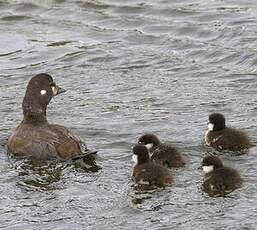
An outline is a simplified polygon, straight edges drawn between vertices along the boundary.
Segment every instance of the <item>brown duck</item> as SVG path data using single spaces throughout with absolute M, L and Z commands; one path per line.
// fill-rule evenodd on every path
M 22 121 L 8 140 L 8 151 L 14 155 L 23 156 L 32 156 L 39 159 L 54 159 L 65 160 L 75 158 L 86 155 L 90 153 L 97 153 L 95 152 L 90 152 L 87 148 L 85 143 L 81 138 L 74 134 L 67 128 L 63 126 L 54 124 L 49 124 L 46 117 L 46 112 L 47 106 L 53 97 L 61 93 L 67 91 L 57 86 L 50 75 L 42 73 L 35 76 L 29 81 L 22 105 L 23 113 L 24 116 Z

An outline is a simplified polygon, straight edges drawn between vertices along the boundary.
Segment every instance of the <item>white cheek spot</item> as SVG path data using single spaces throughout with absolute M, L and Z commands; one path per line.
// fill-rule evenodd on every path
M 42 96 L 46 94 L 46 90 L 41 90 L 40 93 Z
M 202 167 L 204 172 L 205 173 L 207 173 L 205 174 L 209 173 L 213 171 L 213 165 L 209 166 L 204 166 Z
M 153 143 L 150 143 L 145 145 L 149 152 L 152 148 L 153 146 Z
M 136 165 L 137 163 L 138 165 L 138 156 L 134 154 L 132 155 L 132 159 Z
M 214 125 L 211 123 L 208 124 L 208 129 L 211 131 L 213 131 Z

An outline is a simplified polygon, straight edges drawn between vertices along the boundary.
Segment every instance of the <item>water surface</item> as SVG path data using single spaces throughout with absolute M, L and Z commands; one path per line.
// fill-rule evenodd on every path
M 257 213 L 257 171 L 256 148 L 252 148 L 247 154 L 238 156 L 228 153 L 221 156 L 225 163 L 240 170 L 244 181 L 244 187 L 224 197 L 212 197 L 201 190 L 202 172 L 197 170 L 205 152 L 216 152 L 205 146 L 203 140 L 209 113 L 218 111 L 225 114 L 229 125 L 243 129 L 257 143 L 256 126 L 257 101 L 256 97 L 257 29 L 257 3 L 253 0 L 222 1 L 218 0 L 206 1 L 202 0 L 146 1 L 88 0 L 2 1 L 0 3 L 0 93 L 1 97 L 0 118 L 1 125 L 0 132 L 0 228 L 5 229 L 188 229 L 231 229 L 255 229 Z M 27 83 L 31 77 L 40 72 L 50 73 L 57 83 L 68 91 L 52 100 L 48 108 L 48 121 L 68 126 L 85 139 L 89 147 L 100 151 L 95 161 L 102 169 L 96 172 L 90 172 L 72 163 L 53 163 L 9 158 L 6 153 L 7 140 L 22 119 L 21 104 Z M 185 168 L 172 170 L 175 184 L 171 187 L 142 190 L 131 181 L 131 148 L 143 132 L 154 132 L 164 141 L 174 144 L 183 150 L 187 164 Z

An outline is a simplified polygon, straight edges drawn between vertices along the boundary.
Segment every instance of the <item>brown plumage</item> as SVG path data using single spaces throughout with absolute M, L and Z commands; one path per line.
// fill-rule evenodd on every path
M 236 170 L 232 168 L 225 166 L 223 166 L 223 164 L 219 157 L 211 154 L 206 156 L 203 160 L 200 168 L 202 168 L 205 172 L 203 185 L 205 189 L 209 191 L 230 190 L 234 190 L 242 186 L 242 179 L 239 172 Z
M 153 146 L 149 149 L 151 156 L 151 160 L 159 164 L 169 167 L 182 167 L 186 164 L 183 158 L 182 151 L 170 145 L 162 143 L 160 141 L 156 135 L 149 133 L 143 135 L 138 139 L 138 143 L 141 143 L 147 146 L 152 145 Z
M 145 146 L 141 144 L 138 144 L 133 147 L 133 152 L 134 156 L 138 159 L 135 160 L 135 157 L 132 158 L 135 162 L 136 160 L 134 167 L 133 165 L 133 170 L 132 175 L 135 180 L 137 183 L 146 182 L 150 184 L 150 185 L 154 184 L 155 185 L 164 186 L 165 184 L 169 184 L 173 182 L 173 179 L 171 174 L 169 170 L 166 168 L 151 161 L 150 162 L 148 150 Z
M 209 125 L 210 127 L 208 131 L 206 132 L 205 137 L 206 144 L 207 144 L 219 150 L 228 150 L 237 151 L 255 146 L 250 140 L 246 133 L 243 132 L 243 131 L 228 127 L 227 128 L 225 122 L 225 118 L 222 114 L 216 113 L 214 113 L 209 116 Z
M 71 158 L 85 155 L 91 152 L 87 149 L 86 145 L 82 139 L 74 134 L 66 127 L 59 125 L 49 124 L 46 117 L 46 108 L 52 98 L 56 95 L 66 91 L 56 85 L 51 76 L 47 74 L 38 74 L 32 78 L 28 84 L 22 105 L 24 117 L 23 120 L 9 139 L 8 144 L 8 151 L 14 155 L 25 156 L 32 156 L 41 159 L 49 159 L 54 158 L 62 160 L 72 159 Z

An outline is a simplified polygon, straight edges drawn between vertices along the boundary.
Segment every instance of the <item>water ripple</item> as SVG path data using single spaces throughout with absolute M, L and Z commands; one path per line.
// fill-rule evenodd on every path
M 143 229 L 197 228 L 222 229 L 231 228 L 236 229 L 255 228 L 256 212 L 256 148 L 252 148 L 247 154 L 237 156 L 227 153 L 220 155 L 226 164 L 238 169 L 244 179 L 243 188 L 223 197 L 211 197 L 201 189 L 203 175 L 197 168 L 206 152 L 217 152 L 203 143 L 209 113 L 216 111 L 225 113 L 229 125 L 241 128 L 248 133 L 256 144 L 256 62 L 256 35 L 257 7 L 254 0 L 242 1 L 167 0 L 142 2 L 137 0 L 84 0 L 10 1 L 0 1 L 0 86 L 1 102 L 0 156 L 1 228 L 38 228 L 39 224 L 46 229 L 58 228 L 87 229 L 134 229 L 139 226 Z M 6 146 L 10 136 L 22 118 L 21 105 L 27 83 L 31 77 L 40 72 L 50 73 L 58 84 L 67 89 L 66 94 L 54 98 L 48 107 L 48 121 L 68 126 L 85 139 L 89 148 L 99 150 L 94 165 L 89 171 L 86 163 L 37 163 L 29 160 L 8 158 Z M 163 140 L 183 149 L 187 165 L 182 169 L 171 169 L 175 182 L 171 187 L 142 189 L 131 180 L 131 148 L 143 132 L 154 132 Z

